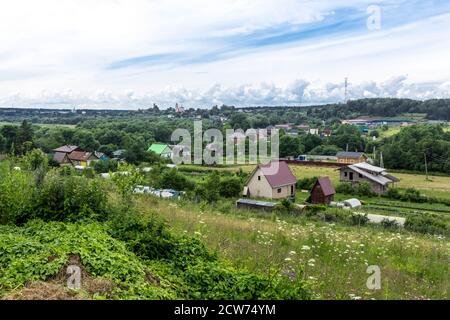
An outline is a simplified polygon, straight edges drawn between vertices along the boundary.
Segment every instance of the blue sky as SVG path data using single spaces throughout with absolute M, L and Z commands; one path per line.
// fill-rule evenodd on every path
M 423 99 L 438 97 L 450 97 L 450 40 L 450 1 L 365 1 L 343 0 L 330 1 L 262 0 L 185 1 L 177 0 L 102 0 L 96 1 L 76 0 L 15 0 L 0 3 L 0 93 L 0 106 L 102 107 L 129 108 L 146 107 L 154 102 L 169 107 L 178 102 L 187 106 L 206 107 L 223 103 L 241 106 L 260 105 L 293 105 L 343 101 L 343 78 L 349 77 L 351 98 L 387 96 Z M 374 18 L 380 27 L 373 29 L 366 24 Z

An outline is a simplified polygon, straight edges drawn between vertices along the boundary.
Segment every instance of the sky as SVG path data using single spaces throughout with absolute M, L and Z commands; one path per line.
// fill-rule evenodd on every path
M 207 107 L 224 104 L 238 106 L 305 105 L 341 102 L 345 100 L 344 78 L 348 78 L 347 98 L 393 97 L 419 99 L 450 98 L 450 0 L 391 0 L 381 1 L 329 0 L 163 0 L 0 0 L 0 107 L 99 108 L 133 109 L 151 107 L 154 102 L 161 107 L 169 107 L 179 103 L 186 107 Z

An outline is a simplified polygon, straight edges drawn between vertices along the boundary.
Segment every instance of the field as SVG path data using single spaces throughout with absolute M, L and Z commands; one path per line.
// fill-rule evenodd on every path
M 387 231 L 376 227 L 347 227 L 335 224 L 309 221 L 302 217 L 279 216 L 259 214 L 243 211 L 235 211 L 229 202 L 219 203 L 213 207 L 182 202 L 176 203 L 143 196 L 140 201 L 143 211 L 163 217 L 176 232 L 201 235 L 211 249 L 216 250 L 221 256 L 230 259 L 236 266 L 269 273 L 272 267 L 282 267 L 288 272 L 302 272 L 302 277 L 313 285 L 318 298 L 335 299 L 448 299 L 449 277 L 449 267 L 448 262 L 450 247 L 445 238 L 436 236 L 426 236 L 404 231 L 398 232 Z M 378 265 L 381 269 L 382 289 L 377 291 L 370 290 L 365 286 L 368 275 L 366 271 L 368 265 Z
M 76 127 L 76 125 L 66 124 L 49 124 L 33 123 L 33 125 L 39 126 L 45 128 L 59 127 L 64 128 L 62 127 L 68 128 L 72 128 L 72 129 Z M 18 125 L 21 123 L 19 122 L 1 122 L 0 120 L 0 126 L 7 125 Z
M 413 187 L 421 191 L 424 195 L 443 198 L 450 199 L 450 177 L 442 176 L 429 176 L 429 180 L 427 180 L 425 175 L 402 173 L 392 173 L 401 180 L 396 185 L 396 187 L 405 189 L 408 188 Z M 292 165 L 290 167 L 297 178 L 298 179 L 320 176 L 329 176 L 333 183 L 335 185 L 339 183 L 339 172 L 337 168 L 331 167 L 305 166 Z M 181 167 L 186 170 L 192 169 L 198 171 L 218 170 L 223 171 L 231 171 L 235 172 L 241 169 L 245 172 L 251 172 L 255 166 L 251 165 L 231 166 L 217 167 L 210 167 L 190 165 L 186 165 Z

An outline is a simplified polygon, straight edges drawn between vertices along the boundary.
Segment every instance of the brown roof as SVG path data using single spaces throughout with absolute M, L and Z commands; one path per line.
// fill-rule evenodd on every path
M 294 176 L 286 162 L 282 161 L 273 161 L 268 164 L 264 165 L 258 165 L 261 171 L 271 186 L 273 188 L 286 185 L 295 184 L 297 181 L 296 177 Z
M 55 152 L 71 153 L 72 152 L 78 150 L 78 151 L 82 150 L 77 146 L 71 145 L 65 145 L 63 146 L 62 146 L 53 150 Z
M 59 164 L 64 163 L 64 159 L 65 160 L 67 154 L 63 152 L 56 152 L 53 157 L 53 159 L 59 163 Z
M 315 185 L 313 186 L 313 190 L 317 185 L 321 185 L 320 186 L 324 195 L 325 196 L 333 195 L 336 193 L 334 188 L 329 178 L 330 177 L 319 177 Z
M 80 151 L 74 151 L 67 155 L 70 160 L 80 161 L 84 161 L 88 160 L 91 155 L 91 153 L 90 152 Z

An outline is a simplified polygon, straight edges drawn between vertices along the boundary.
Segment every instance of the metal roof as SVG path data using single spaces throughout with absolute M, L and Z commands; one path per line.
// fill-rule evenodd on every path
M 355 166 L 359 168 L 364 170 L 379 173 L 383 173 L 381 172 L 387 171 L 385 169 L 380 167 L 374 166 L 368 163 L 362 162 L 364 163 L 360 163 L 354 164 L 352 165 Z
M 362 175 L 367 178 L 384 186 L 388 184 L 394 182 L 382 175 L 378 175 L 372 174 L 362 169 L 361 169 L 354 165 L 351 165 L 347 167 L 358 173 Z
M 353 152 L 341 151 L 343 152 L 338 152 L 336 155 L 336 157 L 341 157 L 354 158 L 358 158 L 365 154 L 362 152 Z
M 276 203 L 270 202 L 259 201 L 255 200 L 245 199 L 240 199 L 236 201 L 238 202 L 236 203 L 247 204 L 260 206 L 271 207 L 275 207 L 276 205 Z
M 55 152 L 71 153 L 72 152 L 78 149 L 79 149 L 79 147 L 74 145 L 66 145 L 62 146 L 53 150 Z

